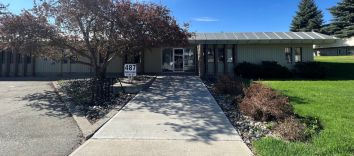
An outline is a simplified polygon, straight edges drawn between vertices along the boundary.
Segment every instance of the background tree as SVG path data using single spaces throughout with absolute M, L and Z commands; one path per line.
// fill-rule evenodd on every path
M 310 32 L 312 31 L 319 32 L 323 23 L 324 23 L 322 11 L 317 8 L 319 7 L 315 4 L 314 0 L 301 0 L 298 5 L 299 11 L 296 11 L 296 16 L 293 16 L 293 19 L 290 27 L 290 31 L 293 32 Z
M 147 49 L 169 46 L 183 46 L 188 44 L 188 40 L 193 34 L 188 32 L 189 23 L 183 23 L 181 27 L 177 22 L 177 19 L 171 16 L 171 11 L 164 6 L 150 2 L 146 3 L 133 2 L 129 0 L 60 0 L 38 1 L 34 0 L 34 5 L 33 9 L 25 10 L 19 15 L 13 15 L 0 18 L 0 45 L 6 49 L 11 50 L 15 49 L 22 54 L 26 54 L 33 53 L 35 56 L 53 58 L 66 58 L 77 63 L 87 65 L 93 68 L 98 79 L 104 78 L 106 68 L 115 57 L 122 57 L 126 55 L 135 56 L 143 52 Z M 77 57 L 87 57 L 91 62 L 78 61 Z M 97 62 L 100 53 L 104 63 Z
M 333 33 L 333 26 L 330 22 L 330 24 L 326 24 L 322 25 L 321 29 L 320 29 L 319 33 L 329 35 L 333 35 L 334 31 Z
M 333 30 L 332 30 L 335 34 L 334 36 L 342 38 L 347 38 L 353 36 L 354 36 L 354 0 L 342 0 L 342 2 L 338 2 L 337 5 L 327 9 L 328 10 L 329 10 L 333 17 L 332 22 Z

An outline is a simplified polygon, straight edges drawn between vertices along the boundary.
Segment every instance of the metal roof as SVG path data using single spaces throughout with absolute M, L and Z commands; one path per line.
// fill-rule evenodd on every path
M 278 44 L 285 43 L 314 43 L 318 44 L 325 43 L 335 43 L 338 39 L 334 37 L 314 32 L 244 32 L 246 33 L 240 32 L 242 33 L 196 33 L 196 36 L 189 39 L 190 44 L 255 44 L 280 43 Z

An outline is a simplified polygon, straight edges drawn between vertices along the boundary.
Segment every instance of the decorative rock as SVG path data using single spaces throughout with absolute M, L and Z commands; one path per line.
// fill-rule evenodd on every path
M 252 134 L 254 134 L 254 130 L 252 129 L 250 129 L 249 133 Z
M 104 116 L 106 113 L 102 111 L 100 111 L 99 114 L 100 116 Z
M 256 137 L 258 138 L 262 137 L 262 134 L 257 134 Z
M 251 141 L 256 141 L 254 140 L 258 138 L 254 137 L 251 137 Z
M 255 122 L 255 126 L 261 126 L 263 124 L 261 122 L 257 122 L 256 124 Z
M 245 129 L 249 129 L 249 126 L 247 125 L 244 126 Z

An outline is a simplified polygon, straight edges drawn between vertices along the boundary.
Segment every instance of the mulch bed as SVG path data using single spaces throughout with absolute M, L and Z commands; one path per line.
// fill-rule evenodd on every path
M 93 102 L 92 103 L 91 96 L 91 95 L 81 90 L 85 90 L 85 88 L 71 87 L 64 88 L 60 84 L 61 88 L 60 89 L 74 102 L 76 106 L 85 116 L 91 124 L 95 124 L 98 120 L 102 118 L 112 110 L 115 109 L 119 110 L 123 107 L 131 100 L 136 96 L 136 94 L 132 94 L 126 93 L 121 92 L 116 94 L 112 94 L 108 96 L 106 96 L 106 100 L 102 99 L 104 98 L 99 98 Z M 77 79 L 73 80 L 64 80 L 67 81 L 75 81 L 84 84 L 90 81 L 92 81 L 92 79 Z M 151 76 L 139 76 L 135 78 L 133 82 L 135 81 L 144 80 L 152 78 Z M 78 101 L 77 95 L 80 94 L 83 98 L 79 100 Z

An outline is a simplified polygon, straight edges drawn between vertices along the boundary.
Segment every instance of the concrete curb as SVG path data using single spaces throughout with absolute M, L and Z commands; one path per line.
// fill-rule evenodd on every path
M 66 106 L 72 115 L 77 124 L 81 130 L 85 139 L 87 140 L 100 128 L 110 119 L 122 109 L 126 104 L 122 106 L 117 106 L 106 115 L 94 124 L 91 124 L 86 118 L 80 110 L 76 108 L 76 106 L 73 101 L 72 101 L 59 89 L 60 87 L 57 81 L 54 81 L 52 82 L 54 86 L 63 100 Z M 129 100 L 129 102 L 127 104 L 131 102 Z

